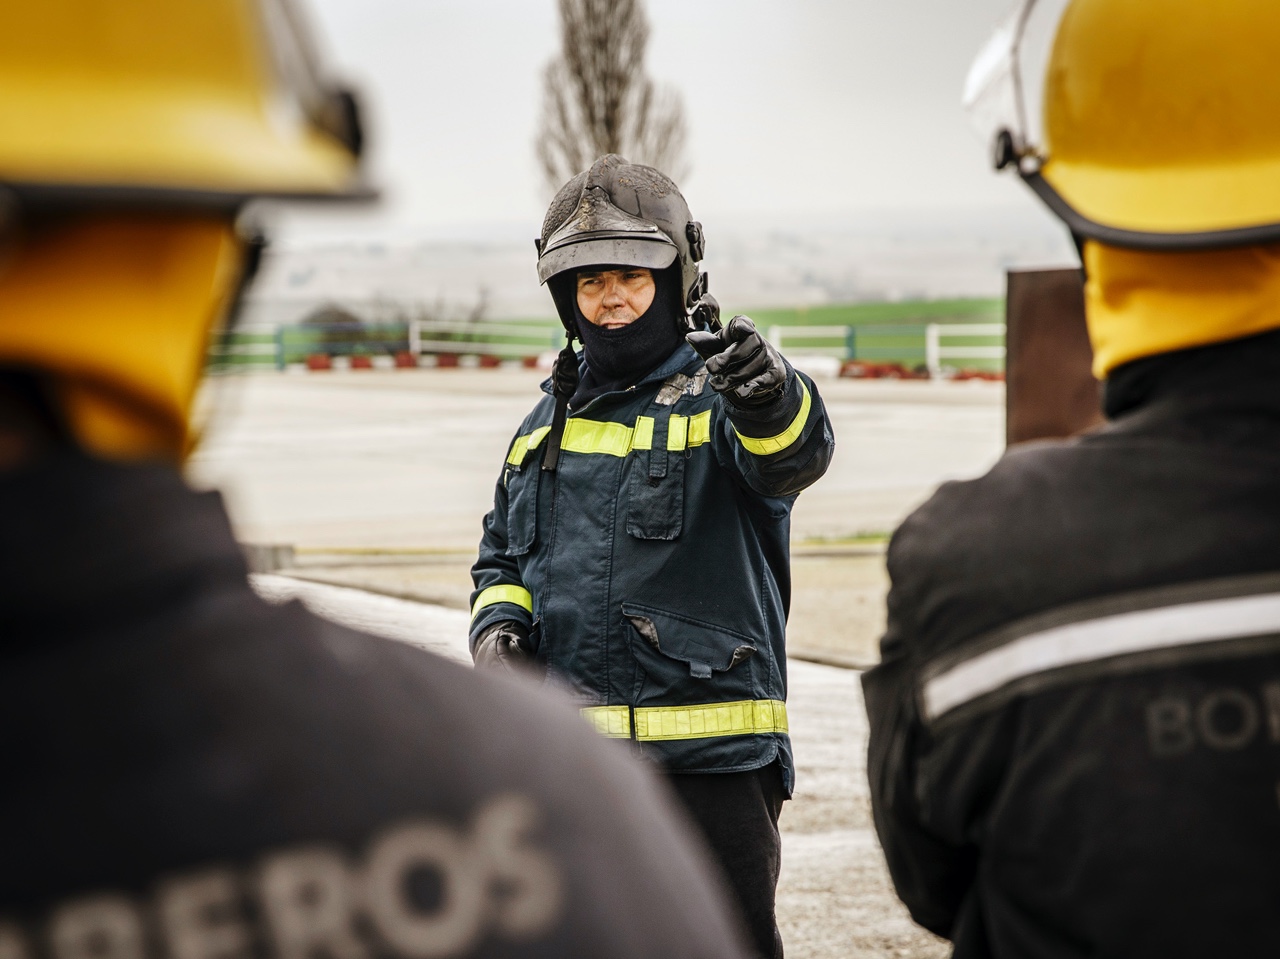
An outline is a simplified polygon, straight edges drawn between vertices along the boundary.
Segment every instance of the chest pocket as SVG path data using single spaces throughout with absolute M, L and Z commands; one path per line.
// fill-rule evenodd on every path
M 642 417 L 637 423 L 637 439 L 629 484 L 626 532 L 635 538 L 650 540 L 673 540 L 679 537 L 683 524 L 685 467 L 687 451 L 687 438 L 683 433 L 689 421 L 683 417 L 672 417 L 670 406 L 658 407 L 658 415 L 652 418 Z M 641 448 L 640 435 L 645 418 L 651 426 L 651 441 L 648 449 Z
M 526 452 L 522 460 L 516 464 L 508 463 L 505 476 L 508 496 L 506 556 L 524 556 L 531 550 L 536 540 L 537 526 L 537 503 L 540 478 L 540 458 L 536 450 Z

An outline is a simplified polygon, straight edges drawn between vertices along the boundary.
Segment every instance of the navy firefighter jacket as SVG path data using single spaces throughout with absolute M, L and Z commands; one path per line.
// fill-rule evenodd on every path
M 703 361 L 685 344 L 635 387 L 595 398 L 567 418 L 557 471 L 539 468 L 556 401 L 547 394 L 526 418 L 509 449 L 473 571 L 471 643 L 492 623 L 511 619 L 527 626 L 550 682 L 565 688 L 581 703 L 583 715 L 605 736 L 633 740 L 642 754 L 675 772 L 750 771 L 780 759 L 788 794 L 795 782 L 786 715 L 785 627 L 790 599 L 789 550 L 790 511 L 797 495 L 825 472 L 834 448 L 832 429 L 813 382 L 790 368 L 783 396 L 761 411 L 731 409 L 709 386 Z

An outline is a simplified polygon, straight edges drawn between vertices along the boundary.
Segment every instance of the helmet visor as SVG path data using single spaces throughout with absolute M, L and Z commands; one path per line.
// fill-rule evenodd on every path
M 643 267 L 655 270 L 667 268 L 676 260 L 678 252 L 674 244 L 659 233 L 652 238 L 640 238 L 629 234 L 613 235 L 587 235 L 549 251 L 539 258 L 538 265 L 539 281 L 544 284 L 553 277 L 567 271 L 609 265 Z
M 976 131 L 989 146 L 997 170 L 1016 162 L 1021 172 L 1034 173 L 1048 158 L 1044 135 L 1043 104 L 1045 74 L 1058 28 L 1070 0 L 1022 0 L 983 47 L 971 67 L 965 82 L 963 104 Z

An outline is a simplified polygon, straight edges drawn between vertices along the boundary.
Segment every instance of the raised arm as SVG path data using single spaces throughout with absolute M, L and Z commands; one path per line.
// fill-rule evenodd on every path
M 822 401 L 813 382 L 793 368 L 745 316 L 735 316 L 719 333 L 695 332 L 686 338 L 706 361 L 710 385 L 721 395 L 712 422 L 712 440 L 720 463 L 739 475 L 746 486 L 763 496 L 780 497 L 794 496 L 820 478 L 827 469 L 834 449 L 834 436 Z

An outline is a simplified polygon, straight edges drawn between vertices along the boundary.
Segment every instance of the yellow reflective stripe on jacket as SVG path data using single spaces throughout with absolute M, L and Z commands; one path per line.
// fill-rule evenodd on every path
M 635 709 L 635 740 L 642 741 L 681 740 L 727 736 L 785 732 L 789 730 L 785 703 L 777 700 L 749 700 L 735 702 L 667 707 L 639 707 Z M 631 738 L 631 710 L 627 705 L 581 708 L 580 713 L 600 734 L 610 738 Z
M 640 450 L 651 450 L 653 441 L 654 423 L 653 418 L 645 416 L 637 416 L 630 448 Z
M 709 443 L 711 438 L 711 411 L 707 410 L 689 418 L 687 444 L 689 448 Z
M 507 461 L 508 465 L 520 465 L 530 449 L 536 449 L 549 432 L 551 427 L 547 426 L 536 429 L 530 434 L 518 437 L 513 443 Z
M 648 450 L 652 448 L 655 422 L 652 417 L 638 416 L 634 426 L 613 422 L 571 418 L 566 421 L 561 447 L 562 451 L 587 454 L 598 454 L 624 457 L 634 450 Z M 710 442 L 711 410 L 690 417 L 671 415 L 669 422 L 667 450 L 680 451 Z M 510 465 L 519 465 L 530 451 L 537 449 L 549 433 L 550 427 L 541 427 L 531 433 L 517 438 L 506 461 Z
M 561 447 L 563 451 L 590 454 L 600 454 L 625 457 L 632 448 L 633 438 L 637 432 L 643 433 L 643 426 L 638 430 L 620 423 L 572 419 L 566 421 Z M 649 441 L 652 436 L 652 421 L 649 421 Z
M 739 735 L 787 732 L 788 726 L 785 703 L 777 700 L 750 700 L 734 702 L 675 707 L 648 707 L 635 709 L 635 738 L 640 741 L 679 740 Z
M 530 592 L 522 586 L 506 584 L 501 584 L 486 588 L 479 595 L 473 605 L 471 616 L 473 620 L 484 607 L 503 602 L 513 603 L 522 607 L 527 611 L 532 612 L 532 600 Z
M 626 706 L 601 706 L 582 708 L 580 713 L 595 729 L 598 733 L 608 738 L 631 739 L 630 707 Z
M 673 414 L 669 420 L 667 446 L 668 451 L 680 451 L 705 444 L 710 441 L 710 429 L 711 411 L 707 410 L 690 417 Z
M 687 448 L 687 440 L 688 418 L 683 416 L 671 415 L 668 421 L 667 451 L 681 451 Z
M 800 380 L 802 395 L 802 402 L 799 412 L 785 431 L 772 437 L 762 438 L 747 437 L 735 429 L 740 441 L 746 450 L 757 455 L 768 455 L 784 450 L 794 443 L 800 436 L 808 419 L 811 408 L 811 396 L 804 381 Z

